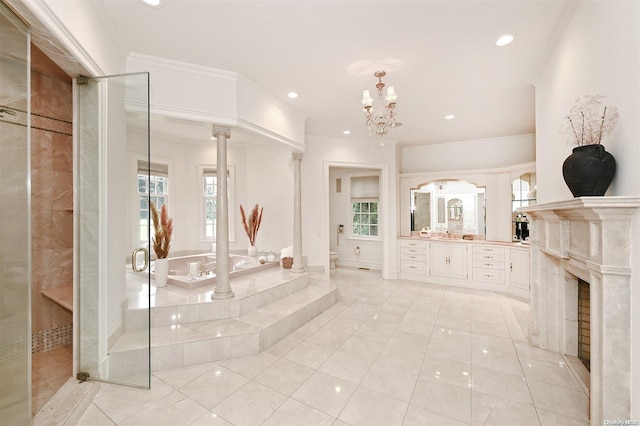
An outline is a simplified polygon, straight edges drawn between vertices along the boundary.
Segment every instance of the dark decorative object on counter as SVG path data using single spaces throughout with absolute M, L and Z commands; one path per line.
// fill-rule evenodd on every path
M 571 155 L 563 162 L 563 177 L 574 197 L 587 196 L 603 196 L 615 177 L 616 163 L 614 158 L 601 144 L 604 137 L 614 129 L 618 116 L 617 107 L 602 106 L 603 95 L 588 95 L 577 100 L 571 110 L 561 131 L 568 135 L 568 143 L 575 146 Z

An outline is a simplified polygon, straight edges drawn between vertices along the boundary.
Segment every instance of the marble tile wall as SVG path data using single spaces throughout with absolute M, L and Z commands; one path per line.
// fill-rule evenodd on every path
M 71 78 L 61 70 L 45 55 L 32 45 L 31 106 L 32 112 L 31 145 L 31 177 L 32 275 L 32 329 L 34 333 L 67 325 L 72 323 L 72 316 L 71 312 L 43 297 L 40 290 L 67 286 L 71 287 L 73 282 L 73 178 L 72 121 L 73 107 Z

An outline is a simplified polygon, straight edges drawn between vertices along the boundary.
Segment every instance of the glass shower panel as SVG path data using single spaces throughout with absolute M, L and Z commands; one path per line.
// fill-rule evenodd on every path
M 31 417 L 31 333 L 30 282 L 31 270 L 30 247 L 30 156 L 29 116 L 30 106 L 30 34 L 25 24 L 13 14 L 11 10 L 0 1 L 0 246 L 0 425 L 29 425 Z
M 77 269 L 79 326 L 78 371 L 82 379 L 106 381 L 126 385 L 146 388 L 150 387 L 150 279 L 147 256 L 132 257 L 132 250 L 143 252 L 149 248 L 149 234 L 140 242 L 141 219 L 149 230 L 148 218 L 140 218 L 137 207 L 138 160 L 149 163 L 149 110 L 148 73 L 77 79 L 74 83 L 76 98 L 76 160 L 77 212 L 76 238 L 78 249 Z

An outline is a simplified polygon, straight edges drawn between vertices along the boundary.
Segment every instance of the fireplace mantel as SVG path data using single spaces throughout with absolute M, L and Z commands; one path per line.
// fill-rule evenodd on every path
M 632 218 L 640 206 L 640 197 L 581 197 L 566 201 L 542 204 L 521 209 L 530 219 L 531 286 L 529 336 L 530 344 L 544 349 L 571 354 L 569 331 L 571 324 L 572 285 L 579 277 L 590 284 L 591 302 L 591 375 L 590 416 L 592 424 L 602 425 L 605 420 L 630 419 L 631 413 L 631 243 L 630 233 Z

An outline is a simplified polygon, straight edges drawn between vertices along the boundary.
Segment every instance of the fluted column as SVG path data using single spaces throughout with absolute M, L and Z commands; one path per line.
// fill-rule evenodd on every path
M 233 298 L 234 294 L 231 289 L 230 285 L 229 264 L 229 221 L 227 179 L 227 141 L 230 137 L 230 127 L 213 126 L 212 135 L 217 139 L 217 187 L 216 200 L 217 204 L 216 209 L 216 280 L 214 292 L 212 296 L 213 299 L 226 299 Z
M 291 270 L 293 272 L 300 273 L 305 271 L 302 259 L 302 223 L 301 200 L 301 167 L 302 153 L 295 153 L 291 156 L 294 162 L 294 238 L 293 245 L 294 251 L 293 264 Z

